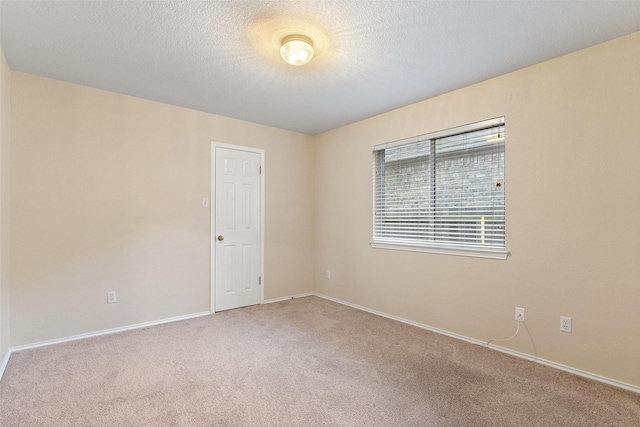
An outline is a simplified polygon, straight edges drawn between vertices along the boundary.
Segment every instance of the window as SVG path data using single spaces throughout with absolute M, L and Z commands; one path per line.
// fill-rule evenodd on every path
M 507 255 L 505 251 L 505 132 L 504 118 L 497 118 L 431 134 L 380 145 L 374 147 L 374 225 L 372 247 L 412 250 L 505 259 Z

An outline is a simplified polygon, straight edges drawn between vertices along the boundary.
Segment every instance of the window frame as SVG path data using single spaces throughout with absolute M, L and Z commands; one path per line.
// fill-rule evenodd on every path
M 372 238 L 370 242 L 371 248 L 387 249 L 431 253 L 447 255 L 469 256 L 473 257 L 497 259 L 505 259 L 509 256 L 506 247 L 506 214 L 504 223 L 505 229 L 505 241 L 503 247 L 496 247 L 437 242 L 433 241 L 401 240 L 376 238 L 376 212 L 377 194 L 376 157 L 379 151 L 424 141 L 429 141 L 497 126 L 505 126 L 504 116 L 430 133 L 374 146 L 372 151 L 373 159 L 373 211 Z M 504 156 L 505 162 L 504 169 L 506 175 L 506 143 L 504 149 Z M 432 189 L 438 188 L 436 183 Z M 506 187 L 504 199 L 506 200 Z

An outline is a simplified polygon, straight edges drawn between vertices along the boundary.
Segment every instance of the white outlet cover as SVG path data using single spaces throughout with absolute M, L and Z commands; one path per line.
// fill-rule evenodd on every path
M 560 319 L 560 329 L 561 331 L 571 333 L 572 331 L 572 319 L 571 317 L 561 316 Z

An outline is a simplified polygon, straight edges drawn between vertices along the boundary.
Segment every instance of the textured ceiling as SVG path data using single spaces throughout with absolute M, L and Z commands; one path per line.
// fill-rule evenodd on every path
M 517 1 L 509 2 L 459 1 L 279 1 L 237 0 L 229 1 L 105 1 L 66 2 L 58 1 L 0 1 L 1 43 L 11 69 L 313 135 L 390 110 L 640 30 L 640 1 L 615 2 Z M 293 29 L 312 35 L 321 48 L 316 58 L 306 67 L 292 67 L 282 62 L 277 51 L 279 38 Z

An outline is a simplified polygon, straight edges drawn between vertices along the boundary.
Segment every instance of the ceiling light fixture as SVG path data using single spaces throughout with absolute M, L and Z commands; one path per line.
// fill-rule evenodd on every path
M 287 36 L 282 39 L 282 43 L 280 53 L 285 62 L 291 65 L 298 66 L 305 65 L 313 58 L 314 52 L 313 41 L 307 36 L 295 34 Z

